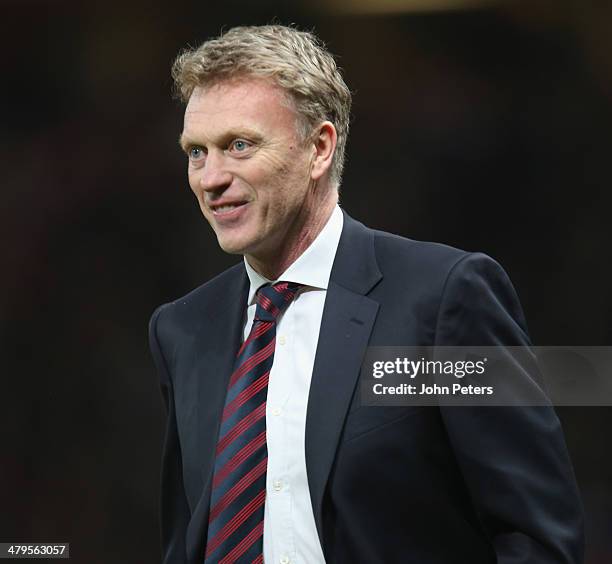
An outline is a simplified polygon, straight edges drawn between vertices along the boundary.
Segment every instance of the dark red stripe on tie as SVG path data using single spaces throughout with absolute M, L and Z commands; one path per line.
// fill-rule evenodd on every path
M 222 419 L 223 422 L 232 415 L 241 406 L 260 391 L 267 386 L 269 378 L 269 370 L 257 380 L 251 384 L 248 388 L 244 390 L 229 403 L 224 409 Z
M 283 283 L 285 284 L 278 284 L 272 288 L 279 294 L 284 294 L 283 298 L 286 302 L 290 302 L 294 297 L 296 292 L 288 291 L 287 290 L 288 283 Z
M 274 326 L 274 322 L 268 321 L 258 321 L 258 325 L 252 331 L 242 345 L 239 350 L 236 356 L 240 356 L 245 347 L 257 338 L 258 338 L 264 334 L 268 331 Z
M 223 482 L 225 478 L 248 458 L 252 454 L 261 447 L 266 444 L 266 432 L 264 431 L 253 439 L 244 447 L 235 454 L 215 475 L 213 481 L 213 488 L 217 487 Z
M 276 318 L 280 312 L 278 308 L 274 304 L 267 296 L 261 295 L 259 297 L 259 302 L 263 308 L 271 314 Z
M 263 554 L 260 554 L 259 556 L 254 559 L 252 564 L 263 564 Z
M 231 429 L 222 439 L 220 439 L 217 446 L 216 455 L 219 456 L 228 445 L 260 419 L 265 416 L 266 404 L 265 401 L 234 426 Z
M 239 367 L 232 375 L 228 386 L 231 388 L 239 378 L 256 366 L 268 358 L 274 353 L 275 343 L 275 338 L 269 344 L 252 356 Z
M 265 498 L 265 490 L 261 490 L 256 497 L 247 504 L 208 542 L 206 553 L 207 558 L 232 534 L 260 507 L 264 504 Z
M 262 520 L 256 527 L 255 526 L 252 530 L 226 557 L 219 561 L 219 564 L 234 564 L 238 558 L 258 539 L 263 535 L 263 530 L 264 524 Z
M 266 471 L 267 465 L 267 456 L 258 463 L 253 469 L 242 477 L 214 506 L 211 511 L 209 519 L 212 521 L 227 507 L 251 484 Z

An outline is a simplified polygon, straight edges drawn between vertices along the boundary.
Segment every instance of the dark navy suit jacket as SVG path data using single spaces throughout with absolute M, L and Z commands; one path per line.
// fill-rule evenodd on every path
M 551 407 L 362 407 L 357 382 L 366 346 L 500 345 L 529 345 L 525 322 L 517 296 L 504 270 L 487 255 L 467 253 L 444 245 L 418 242 L 367 228 L 345 214 L 344 226 L 328 287 L 308 403 L 306 427 L 306 461 L 313 511 L 324 554 L 328 563 L 487 564 L 565 564 L 581 562 L 583 550 L 582 509 L 559 421 Z M 236 265 L 182 298 L 156 309 L 150 324 L 150 347 L 161 378 L 161 387 L 168 415 L 163 454 L 161 509 L 162 548 L 165 564 L 202 563 L 204 558 L 215 447 L 226 388 L 244 325 L 248 280 L 243 264 Z

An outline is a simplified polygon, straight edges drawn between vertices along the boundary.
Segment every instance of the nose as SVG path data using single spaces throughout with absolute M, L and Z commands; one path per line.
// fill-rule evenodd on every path
M 213 192 L 223 190 L 231 184 L 232 176 L 225 166 L 225 159 L 222 151 L 210 151 L 207 156 L 200 179 L 200 186 L 206 191 Z

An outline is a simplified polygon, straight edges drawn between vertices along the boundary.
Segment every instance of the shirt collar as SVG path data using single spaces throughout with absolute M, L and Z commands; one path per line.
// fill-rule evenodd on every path
M 269 280 L 255 271 L 244 256 L 245 266 L 250 283 L 248 298 L 248 305 L 252 304 L 257 290 L 263 285 L 279 281 L 292 282 L 319 289 L 327 289 L 332 267 L 343 227 L 343 215 L 340 207 L 336 205 L 328 221 L 316 238 L 304 252 L 297 258 L 276 281 Z

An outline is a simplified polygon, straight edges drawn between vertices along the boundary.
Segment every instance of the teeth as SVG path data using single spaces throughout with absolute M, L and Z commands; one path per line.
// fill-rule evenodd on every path
M 214 210 L 217 212 L 223 213 L 229 211 L 230 211 L 239 206 L 235 205 L 225 205 L 223 206 L 218 207 Z

